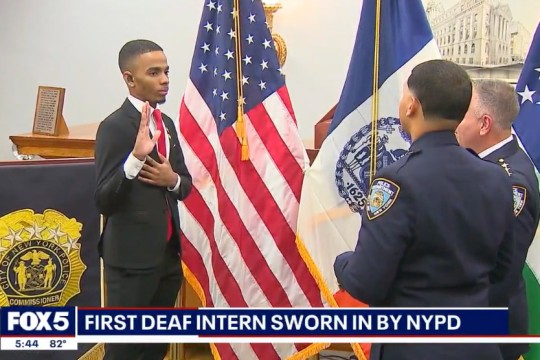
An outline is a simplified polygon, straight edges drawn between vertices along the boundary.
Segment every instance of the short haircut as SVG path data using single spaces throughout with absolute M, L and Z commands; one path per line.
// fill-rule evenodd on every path
M 476 111 L 486 113 L 492 117 L 495 123 L 500 129 L 507 130 L 511 129 L 512 125 L 518 114 L 519 110 L 519 101 L 515 90 L 513 86 L 501 80 L 485 79 L 473 81 L 475 94 L 477 95 L 480 106 Z
M 119 67 L 122 72 L 128 70 L 129 64 L 136 57 L 149 52 L 158 51 L 164 51 L 161 47 L 155 43 L 148 40 L 140 39 L 138 40 L 133 40 L 126 43 L 121 49 L 119 53 L 118 63 Z
M 444 60 L 430 60 L 416 66 L 408 79 L 407 84 L 410 90 L 421 104 L 425 119 L 434 118 L 457 121 L 459 123 L 464 117 L 469 107 L 472 95 L 472 83 L 470 78 L 466 71 L 460 66 L 450 61 Z

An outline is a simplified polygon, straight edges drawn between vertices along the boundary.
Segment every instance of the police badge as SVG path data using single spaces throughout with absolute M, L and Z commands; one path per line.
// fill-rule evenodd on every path
M 338 159 L 335 172 L 335 180 L 339 194 L 348 204 L 351 211 L 361 213 L 366 205 L 370 173 L 370 158 L 371 124 L 367 124 L 351 137 L 342 150 Z M 411 141 L 409 137 L 402 128 L 399 119 L 392 117 L 380 118 L 377 123 L 378 138 L 377 145 L 377 159 L 376 168 L 379 169 L 396 161 L 406 153 Z
M 524 187 L 518 186 L 513 186 L 513 196 L 514 212 L 514 216 L 518 216 L 522 210 L 525 204 L 526 198 L 526 190 Z
M 65 306 L 69 300 L 80 292 L 80 282 L 82 275 L 86 268 L 81 259 L 79 239 L 81 235 L 82 224 L 54 210 L 45 210 L 43 214 L 36 214 L 32 209 L 25 209 L 10 213 L 0 218 L 0 306 Z

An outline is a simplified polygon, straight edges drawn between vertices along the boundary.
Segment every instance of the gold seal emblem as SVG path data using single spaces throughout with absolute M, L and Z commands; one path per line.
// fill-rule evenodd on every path
M 36 214 L 32 209 L 25 209 L 10 213 L 0 218 L 0 306 L 65 306 L 69 300 L 80 292 L 80 282 L 82 275 L 86 268 L 81 259 L 79 239 L 81 235 L 82 225 L 75 219 L 70 219 L 60 212 L 51 209 L 45 210 L 43 214 Z
M 384 200 L 384 196 L 382 192 L 383 191 L 376 191 L 371 198 L 370 201 L 371 206 L 376 208 L 380 208 L 383 204 Z

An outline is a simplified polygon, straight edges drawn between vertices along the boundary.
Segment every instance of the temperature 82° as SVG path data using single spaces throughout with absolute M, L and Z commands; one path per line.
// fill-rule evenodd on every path
M 67 342 L 67 340 L 63 339 L 54 339 L 50 340 L 50 348 L 53 349 L 63 349 Z

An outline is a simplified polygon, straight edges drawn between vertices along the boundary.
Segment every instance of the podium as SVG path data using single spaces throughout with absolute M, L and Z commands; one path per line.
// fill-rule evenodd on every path
M 95 138 L 99 123 L 88 124 L 70 127 L 70 133 L 67 135 L 61 135 L 56 137 L 29 133 L 9 136 L 10 140 L 16 145 L 20 155 L 36 155 L 46 159 L 65 158 L 92 158 L 94 155 Z
M 314 126 L 314 141 L 313 148 L 306 149 L 311 165 L 316 157 L 323 142 L 326 137 L 332 120 L 337 106 L 337 103 L 333 108 L 328 111 Z

